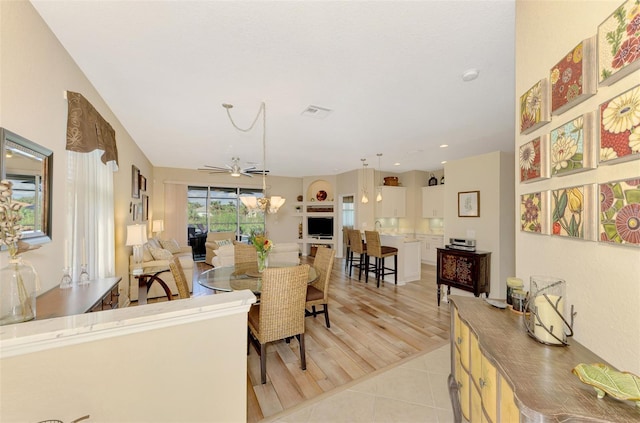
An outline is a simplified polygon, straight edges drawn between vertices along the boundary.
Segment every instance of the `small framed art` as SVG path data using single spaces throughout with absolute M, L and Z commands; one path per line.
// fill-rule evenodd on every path
M 549 178 L 549 135 L 543 135 L 532 140 L 522 145 L 519 149 L 519 157 L 520 179 L 520 183 L 527 183 Z
M 467 192 L 458 192 L 458 217 L 480 217 L 480 191 L 469 191 Z
M 592 112 L 579 116 L 557 128 L 553 129 L 550 134 L 550 149 L 551 171 L 552 176 L 562 176 L 592 169 L 596 167 L 596 160 L 594 136 L 594 114 Z
M 139 186 L 140 178 L 140 170 L 134 165 L 132 165 L 131 189 L 131 194 L 132 198 L 140 198 L 140 184 Z
M 544 125 L 550 122 L 548 85 L 546 77 L 538 82 L 520 97 L 520 134 L 527 134 Z
M 628 0 L 620 6 L 604 21 L 598 27 L 598 74 L 600 86 L 610 85 L 640 68 L 640 56 L 638 48 L 640 29 L 640 13 L 637 0 Z
M 551 95 L 551 115 L 558 115 L 580 103 L 595 94 L 597 90 L 595 63 L 595 36 L 584 40 L 562 58 L 550 71 Z
M 640 177 L 638 178 L 604 183 L 599 185 L 600 210 L 599 229 L 599 241 L 617 245 L 624 245 L 640 247 Z
M 600 145 L 599 159 L 601 164 L 611 164 L 640 158 L 640 85 L 635 87 L 600 105 L 599 109 Z

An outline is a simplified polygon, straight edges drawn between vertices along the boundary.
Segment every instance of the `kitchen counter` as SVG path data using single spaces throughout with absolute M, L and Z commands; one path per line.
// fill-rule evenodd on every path
M 380 240 L 382 245 L 398 248 L 398 262 L 397 281 L 398 285 L 403 285 L 409 282 L 419 280 L 421 276 L 420 240 L 409 234 L 388 234 L 380 233 Z M 387 281 L 393 280 L 393 276 L 387 276 Z M 384 263 L 388 266 L 390 264 Z

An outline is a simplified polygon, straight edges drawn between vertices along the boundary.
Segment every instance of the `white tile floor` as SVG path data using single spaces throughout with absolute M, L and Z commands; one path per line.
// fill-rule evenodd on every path
M 453 414 L 448 393 L 447 378 L 450 372 L 450 364 L 449 345 L 405 362 L 387 371 L 380 373 L 337 393 L 320 399 L 302 408 L 297 407 L 286 413 L 277 416 L 271 421 L 280 423 L 349 422 L 370 422 L 374 423 L 399 422 L 405 423 L 418 422 L 431 422 L 436 423 L 453 422 Z

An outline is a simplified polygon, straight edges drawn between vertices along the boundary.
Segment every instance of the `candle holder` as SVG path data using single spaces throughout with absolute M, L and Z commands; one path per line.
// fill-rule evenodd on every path
M 59 289 L 67 289 L 72 287 L 73 283 L 72 279 L 70 275 L 70 269 L 66 266 L 63 270 L 63 275 L 61 279 L 59 287 L 61 288 Z
M 530 315 L 524 319 L 528 334 L 539 342 L 547 345 L 568 346 L 567 338 L 573 336 L 574 309 L 572 304 L 570 311 L 570 321 L 565 320 L 566 282 L 558 278 L 542 276 L 530 276 L 530 293 L 527 304 L 525 306 L 525 311 L 529 311 Z
M 89 283 L 89 275 L 87 270 L 87 266 L 88 265 L 85 264 L 81 265 L 81 267 L 80 278 L 78 284 L 79 285 L 85 285 Z

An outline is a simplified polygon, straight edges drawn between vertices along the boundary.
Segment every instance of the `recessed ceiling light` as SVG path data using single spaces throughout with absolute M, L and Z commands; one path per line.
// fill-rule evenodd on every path
M 479 76 L 479 72 L 478 69 L 469 69 L 464 72 L 463 71 L 462 77 L 463 81 L 468 82 L 474 80 Z
M 445 164 L 448 162 L 445 160 L 440 162 L 442 163 L 440 164 Z
M 448 144 L 442 144 L 438 147 L 443 148 L 444 148 L 448 147 Z

